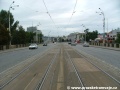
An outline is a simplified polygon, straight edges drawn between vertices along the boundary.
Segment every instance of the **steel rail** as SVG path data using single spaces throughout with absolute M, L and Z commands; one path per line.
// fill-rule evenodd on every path
M 37 60 L 45 56 L 46 54 L 43 55 L 43 56 L 36 58 L 34 62 L 33 62 L 29 65 L 23 69 L 17 74 L 9 80 L 5 82 L 5 83 L 0 86 L 0 90 L 2 89 L 15 79 L 27 70 L 36 62 L 37 62 Z
M 57 56 L 60 51 L 60 49 L 55 55 L 49 64 L 42 78 L 38 84 L 35 90 L 41 90 L 46 79 L 50 70 L 50 69 L 54 62 Z
M 118 80 L 114 77 L 105 71 L 103 70 L 99 67 L 90 61 L 89 62 L 88 58 L 84 55 L 75 50 L 74 51 L 86 60 L 90 63 L 95 67 L 104 73 L 115 81 L 119 84 L 120 84 L 120 81 Z
M 58 65 L 56 65 L 53 71 L 52 77 L 50 83 L 50 89 L 48 90 L 52 90 L 53 81 L 55 74 L 55 73 L 57 66 Z M 55 63 L 57 64 L 57 62 Z
M 78 71 L 71 58 L 67 51 L 65 50 L 66 53 L 71 63 L 72 64 L 76 74 L 79 80 L 81 86 L 82 84 L 82 87 L 86 87 L 85 86 L 84 84 Z M 81 90 L 87 90 L 85 88 Z

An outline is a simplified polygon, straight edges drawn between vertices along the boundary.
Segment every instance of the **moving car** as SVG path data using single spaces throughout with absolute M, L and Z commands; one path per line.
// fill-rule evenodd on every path
M 37 49 L 38 48 L 37 44 L 31 44 L 29 47 L 29 49 Z
M 44 43 L 43 46 L 47 46 L 47 43 Z
M 71 42 L 68 42 L 68 44 L 71 44 Z
M 73 43 L 72 41 L 71 46 L 76 46 L 78 44 L 74 42 Z
M 83 47 L 89 47 L 89 43 L 85 42 L 84 41 Z

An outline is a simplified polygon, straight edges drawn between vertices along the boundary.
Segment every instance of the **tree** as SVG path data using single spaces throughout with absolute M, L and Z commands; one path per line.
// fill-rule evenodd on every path
M 15 30 L 12 37 L 12 44 L 26 44 L 26 34 L 25 29 L 21 26 L 19 26 L 18 30 Z
M 26 44 L 26 36 L 25 29 L 21 26 L 19 26 L 19 33 L 18 34 L 19 38 L 18 36 L 20 44 Z
M 18 27 L 19 24 L 19 21 L 14 21 L 14 17 L 13 17 L 12 13 L 8 12 L 10 11 L 1 10 L 0 13 L 0 45 L 3 44 L 8 44 L 11 39 L 13 45 L 14 44 L 21 44 L 32 43 L 34 39 L 35 33 L 31 32 L 25 32 L 25 29 L 21 26 L 20 26 Z M 39 41 L 42 42 L 43 40 L 42 41 L 43 34 L 40 34 L 39 37 Z M 10 33 L 11 31 L 11 36 L 10 38 L 9 29 L 9 15 L 10 17 L 10 31 L 11 29 Z M 18 28 L 18 29 L 17 31 L 17 26 Z
M 116 43 L 120 43 L 120 33 L 117 33 L 117 36 Z
M 10 39 L 9 32 L 0 22 L 0 45 L 4 45 L 8 44 Z
M 44 41 L 42 39 L 43 35 L 42 33 L 41 33 L 39 34 L 38 35 L 38 42 L 40 43 Z
M 13 34 L 11 35 L 13 35 L 12 38 L 12 44 L 20 44 L 19 40 L 19 36 L 17 35 L 19 35 L 19 31 L 17 30 L 15 30 Z
M 36 34 L 32 32 L 26 32 L 26 43 L 32 43 L 34 41 L 34 37 Z
M 16 21 L 11 28 L 11 34 L 15 33 L 13 32 L 16 31 L 19 24 L 19 21 Z
M 0 22 L 6 29 L 9 28 L 9 13 L 10 15 L 10 26 L 12 26 L 14 21 L 14 17 L 13 17 L 12 13 L 9 12 L 4 10 L 1 10 L 0 15 Z
M 11 38 L 10 35 L 8 40 L 9 40 L 11 39 L 9 38 L 14 39 L 12 37 L 14 37 L 13 35 L 15 35 L 14 32 L 17 33 L 15 32 L 17 27 L 19 23 L 19 21 L 14 22 L 14 18 L 12 14 L 13 13 L 8 12 L 10 11 L 1 10 L 0 13 L 0 22 L 3 27 L 7 30 L 9 30 L 9 14 L 10 16 L 10 20 L 11 34 L 12 36 Z M 4 36 L 4 37 L 8 37 L 9 36 Z M 7 41 L 7 42 L 8 43 L 10 41 Z M 5 31 L 1 32 L 2 33 Z M 8 35 L 10 34 L 5 34 Z M 1 30 L 3 30 L 2 28 Z
M 89 29 L 87 29 L 85 30 L 86 34 L 86 41 L 89 41 L 90 39 L 95 40 L 93 39 L 97 38 L 98 34 L 98 31 L 96 30 L 92 32 L 89 32 Z M 85 35 L 84 36 L 85 38 Z

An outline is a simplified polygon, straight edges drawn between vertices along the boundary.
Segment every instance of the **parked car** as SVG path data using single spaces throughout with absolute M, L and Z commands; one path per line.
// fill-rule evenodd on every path
M 89 43 L 85 42 L 84 41 L 83 47 L 89 47 Z
M 37 49 L 38 48 L 37 44 L 31 44 L 29 47 L 29 49 Z

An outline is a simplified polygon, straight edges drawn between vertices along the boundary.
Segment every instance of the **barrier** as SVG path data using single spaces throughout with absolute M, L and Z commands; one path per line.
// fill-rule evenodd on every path
M 28 46 L 28 44 L 18 44 L 16 45 L 10 45 L 12 46 L 6 45 L 0 45 L 0 50 L 4 50 L 11 49 L 24 47 Z
M 105 44 L 101 43 L 97 43 L 91 42 L 88 44 L 98 46 L 109 47 L 116 48 L 120 48 L 120 44 L 118 43 L 103 43 Z

